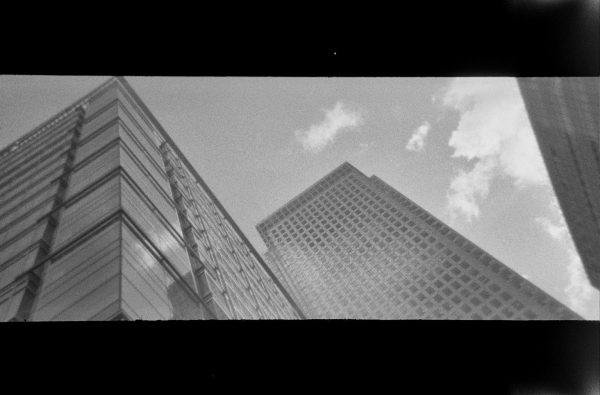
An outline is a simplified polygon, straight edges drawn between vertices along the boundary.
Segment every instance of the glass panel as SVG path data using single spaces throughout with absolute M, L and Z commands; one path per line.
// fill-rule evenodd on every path
M 86 111 L 86 118 L 94 116 L 94 114 L 112 101 L 117 99 L 117 85 L 116 83 L 111 87 L 106 89 L 101 95 L 95 96 L 93 98 L 88 104 Z
M 119 208 L 119 177 L 115 176 L 114 178 L 99 186 L 77 201 L 63 210 L 59 220 L 59 226 L 56 232 L 53 249 L 55 249 L 70 239 L 93 225 Z
M 20 198 L 25 194 L 29 194 L 30 190 L 34 190 L 40 188 L 45 187 L 52 181 L 62 174 L 64 164 L 57 164 L 59 165 L 41 171 L 35 175 L 36 177 L 32 177 L 9 191 L 5 191 L 6 193 L 0 191 L 0 205 L 3 205 L 13 199 Z
M 91 310 L 101 310 L 118 298 L 118 291 L 107 295 L 106 301 L 96 299 L 98 292 L 103 293 L 112 287 L 106 284 L 120 277 L 120 244 L 119 223 L 115 223 L 78 245 L 75 249 L 60 257 L 46 266 L 41 290 L 39 292 L 38 300 L 34 314 L 34 320 L 67 319 L 85 319 L 93 316 Z M 86 311 L 83 306 L 87 306 L 90 312 Z M 76 310 L 71 308 L 77 305 Z
M 0 186 L 0 194 L 4 195 L 7 192 L 17 187 L 20 187 L 24 183 L 28 182 L 33 177 L 39 175 L 39 173 L 48 169 L 54 170 L 58 168 L 62 168 L 66 162 L 66 158 L 63 154 L 68 150 L 66 148 L 51 157 L 30 168 L 23 173 L 15 174 L 13 172 L 12 176 L 18 176 L 5 183 Z
M 17 220 L 0 232 L 0 247 L 5 242 L 36 223 L 42 216 L 50 212 L 53 206 L 54 202 L 51 200 L 40 206 L 35 210 L 28 213 L 27 216 L 19 218 L 13 218 L 13 215 L 7 216 L 0 221 L 0 227 L 4 226 L 7 221 L 17 219 Z
M 123 226 L 123 272 L 124 280 L 123 299 L 140 319 L 200 319 L 204 318 L 203 308 L 191 296 L 184 288 L 168 271 L 133 233 L 129 230 L 127 226 Z M 192 281 L 188 277 L 187 281 Z
M 83 167 L 76 170 L 71 176 L 69 184 L 68 197 L 71 197 L 102 177 L 119 166 L 119 146 L 115 146 L 106 152 L 95 158 L 90 162 L 86 163 Z
M 7 285 L 11 283 L 15 278 L 26 271 L 31 268 L 35 261 L 35 259 L 38 253 L 38 249 L 35 249 L 24 256 L 15 261 L 8 265 L 2 265 L 0 272 L 0 289 L 2 289 Z
M 8 245 L 0 246 L 0 262 L 5 262 L 7 261 L 16 254 L 22 251 L 33 244 L 35 242 L 39 241 L 43 235 L 48 221 L 44 221 L 30 231 L 25 234 L 17 240 L 15 240 Z
M 0 207 L 0 223 L 7 223 L 11 221 L 6 219 L 4 216 L 12 216 L 13 219 L 31 209 L 45 200 L 55 195 L 58 190 L 58 184 L 46 185 L 41 189 L 34 189 L 16 199 L 4 206 Z
M 195 288 L 190 276 L 186 277 L 191 271 L 191 267 L 187 253 L 181 241 L 178 240 L 170 229 L 166 227 L 152 210 L 148 206 L 132 189 L 127 182 L 122 182 L 122 207 L 127 212 L 143 231 L 152 242 L 164 255 L 179 273 L 185 278 L 190 278 L 189 285 Z M 180 226 L 176 222 L 173 226 Z
M 159 191 L 160 186 L 150 180 L 150 179 L 131 158 L 128 152 L 127 153 L 124 149 L 121 156 L 121 165 L 127 173 L 144 192 L 144 193 L 167 219 L 174 225 L 176 229 L 180 230 L 178 219 L 175 208 L 172 202 L 169 201 L 166 196 L 170 196 L 170 187 L 166 181 L 164 182 L 166 189 L 161 189 L 162 192 Z
M 103 127 L 118 117 L 118 107 L 116 103 L 114 105 L 104 108 L 102 112 L 98 112 L 93 114 L 88 111 L 86 113 L 86 118 L 85 123 L 82 128 L 80 139 L 84 140 L 88 138 Z
M 141 111 L 138 110 L 138 107 L 131 102 L 128 95 L 124 94 L 120 89 L 118 93 L 119 100 L 123 107 L 136 123 L 140 127 L 137 129 L 141 129 L 145 132 L 143 134 L 150 143 L 151 144 L 158 148 L 161 144 L 163 140 L 162 136 L 157 132 L 153 128 L 147 118 L 143 116 Z M 129 120 L 129 117 L 123 117 L 124 119 Z
M 75 165 L 79 163 L 89 156 L 97 151 L 119 136 L 119 127 L 117 124 L 113 124 L 113 125 L 92 136 L 92 138 L 80 143 L 77 149 L 75 161 Z

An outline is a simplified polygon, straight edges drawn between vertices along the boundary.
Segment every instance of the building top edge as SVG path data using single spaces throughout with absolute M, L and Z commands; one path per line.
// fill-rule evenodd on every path
M 269 225 L 269 223 L 279 216 L 284 216 L 292 212 L 293 207 L 305 197 L 320 187 L 333 177 L 344 171 L 352 171 L 361 173 L 358 169 L 348 162 L 345 161 L 305 189 L 300 193 L 289 200 L 279 208 L 256 225 L 256 227 L 259 231 Z
M 117 77 L 111 77 L 94 89 L 67 106 L 34 128 L 0 150 L 0 159 L 1 159 L 15 150 L 24 143 L 35 137 L 35 135 L 44 131 L 44 130 L 63 118 L 79 107 L 86 104 L 90 99 L 92 97 L 99 93 L 112 84 L 117 81 Z

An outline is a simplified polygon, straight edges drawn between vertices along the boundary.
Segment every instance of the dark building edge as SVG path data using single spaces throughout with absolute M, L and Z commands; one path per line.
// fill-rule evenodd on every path
M 360 171 L 347 161 L 343 162 L 343 163 L 324 175 L 297 195 L 290 199 L 285 203 L 278 209 L 259 222 L 256 226 L 257 230 L 264 227 L 267 223 L 273 219 L 278 215 L 281 214 L 292 205 L 303 197 L 309 194 L 326 180 L 330 177 L 338 172 L 344 168 L 348 166 L 360 172 Z
M 544 78 L 548 79 L 553 77 L 517 77 L 516 79 L 520 94 L 527 113 L 528 120 L 535 135 L 536 143 L 541 155 L 550 180 L 552 191 L 558 203 L 569 232 L 572 238 L 573 243 L 580 258 L 590 284 L 595 288 L 600 291 L 600 279 L 596 280 L 588 267 L 588 262 L 584 258 L 586 255 L 583 250 L 581 241 L 573 236 L 578 233 L 574 222 L 571 217 L 564 214 L 569 211 L 567 206 L 565 194 L 559 194 L 559 187 L 561 180 L 556 173 L 549 170 L 553 168 L 552 157 L 544 147 L 552 148 L 550 145 L 545 145 L 542 141 L 545 136 L 535 127 L 531 117 L 535 112 L 532 108 L 532 101 L 527 99 L 527 93 L 529 88 L 527 84 L 532 80 L 540 78 Z M 596 78 L 596 83 L 600 83 L 600 77 L 586 77 L 589 78 Z M 579 178 L 580 184 L 585 191 L 586 187 Z M 584 78 L 582 77 L 554 77 L 555 78 Z M 566 134 L 566 139 L 572 141 L 572 137 Z M 597 145 L 600 152 L 600 137 Z M 571 161 L 576 160 L 572 156 Z

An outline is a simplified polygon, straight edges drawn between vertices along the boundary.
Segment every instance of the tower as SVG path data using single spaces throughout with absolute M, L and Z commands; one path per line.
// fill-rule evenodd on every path
M 122 78 L 111 78 L 96 89 L 0 152 L 0 320 L 30 320 L 34 321 L 135 319 L 156 320 L 179 319 L 224 319 L 299 318 L 303 316 L 221 204 L 126 80 Z
M 257 228 L 269 248 L 270 264 L 277 265 L 277 272 L 285 284 L 291 284 L 289 291 L 308 317 L 315 318 L 440 319 L 581 319 L 578 315 L 453 230 L 429 213 L 375 176 L 368 177 L 348 163 L 344 163 L 260 223 Z
M 519 87 L 548 172 L 556 195 L 576 247 L 592 285 L 600 290 L 600 80 L 596 77 L 537 77 L 533 78 L 518 78 Z

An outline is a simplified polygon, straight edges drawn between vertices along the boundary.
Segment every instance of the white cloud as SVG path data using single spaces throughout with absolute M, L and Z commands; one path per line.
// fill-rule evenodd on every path
M 539 217 L 534 220 L 542 227 L 545 232 L 549 234 L 552 238 L 558 241 L 562 240 L 565 236 L 565 232 L 568 231 L 566 227 L 553 223 L 549 218 L 545 217 Z
M 414 131 L 405 148 L 411 151 L 421 151 L 423 148 L 425 143 L 425 139 L 430 129 L 430 125 L 429 122 L 425 122 Z
M 477 160 L 470 171 L 460 170 L 452 181 L 448 195 L 448 208 L 453 217 L 463 214 L 468 221 L 479 215 L 479 200 L 485 198 L 495 177 L 502 176 L 510 177 L 516 186 L 537 185 L 549 185 L 548 176 L 515 79 L 511 78 L 455 78 L 441 96 L 442 103 L 458 111 L 460 118 L 457 128 L 452 132 L 448 145 L 454 149 L 452 157 Z
M 572 245 L 567 249 L 569 258 L 567 266 L 567 270 L 569 275 L 569 282 L 565 290 L 568 297 L 570 306 L 576 311 L 583 313 L 588 309 L 588 305 L 595 291 L 590 284 L 584 269 L 580 257 Z
M 303 145 L 304 149 L 316 153 L 320 151 L 326 146 L 334 141 L 339 134 L 348 131 L 355 129 L 363 123 L 363 117 L 359 112 L 350 110 L 341 102 L 337 102 L 333 109 L 326 111 L 324 120 L 317 124 L 313 125 L 308 130 L 299 130 L 295 131 L 295 138 Z
M 463 215 L 468 222 L 475 218 L 479 217 L 479 210 L 478 199 L 484 199 L 488 194 L 491 180 L 496 165 L 493 159 L 486 159 L 478 162 L 471 171 L 467 172 L 461 169 L 451 182 L 449 190 L 447 194 L 447 198 L 451 221 L 454 222 L 459 214 Z
M 542 185 L 551 190 L 550 182 L 515 79 L 511 78 L 456 78 L 440 96 L 443 105 L 459 111 L 459 123 L 449 139 L 449 146 L 454 149 L 453 157 L 475 161 L 470 169 L 460 169 L 451 181 L 447 196 L 448 205 L 451 221 L 460 215 L 469 221 L 479 216 L 479 202 L 488 196 L 490 187 L 497 177 L 509 177 L 517 187 Z M 581 314 L 598 316 L 597 308 L 598 302 L 593 297 L 596 291 L 590 285 L 555 197 L 550 204 L 552 216 L 535 218 L 535 223 L 566 250 L 566 269 L 568 280 L 564 290 L 571 308 Z
M 589 309 L 590 303 L 595 291 L 590 284 L 586 274 L 584 270 L 583 265 L 575 247 L 556 198 L 553 196 L 550 205 L 551 215 L 554 219 L 547 217 L 539 217 L 534 219 L 541 227 L 547 233 L 564 247 L 566 251 L 568 259 L 566 267 L 568 275 L 568 283 L 564 290 L 568 298 L 568 303 L 572 309 L 583 314 Z

